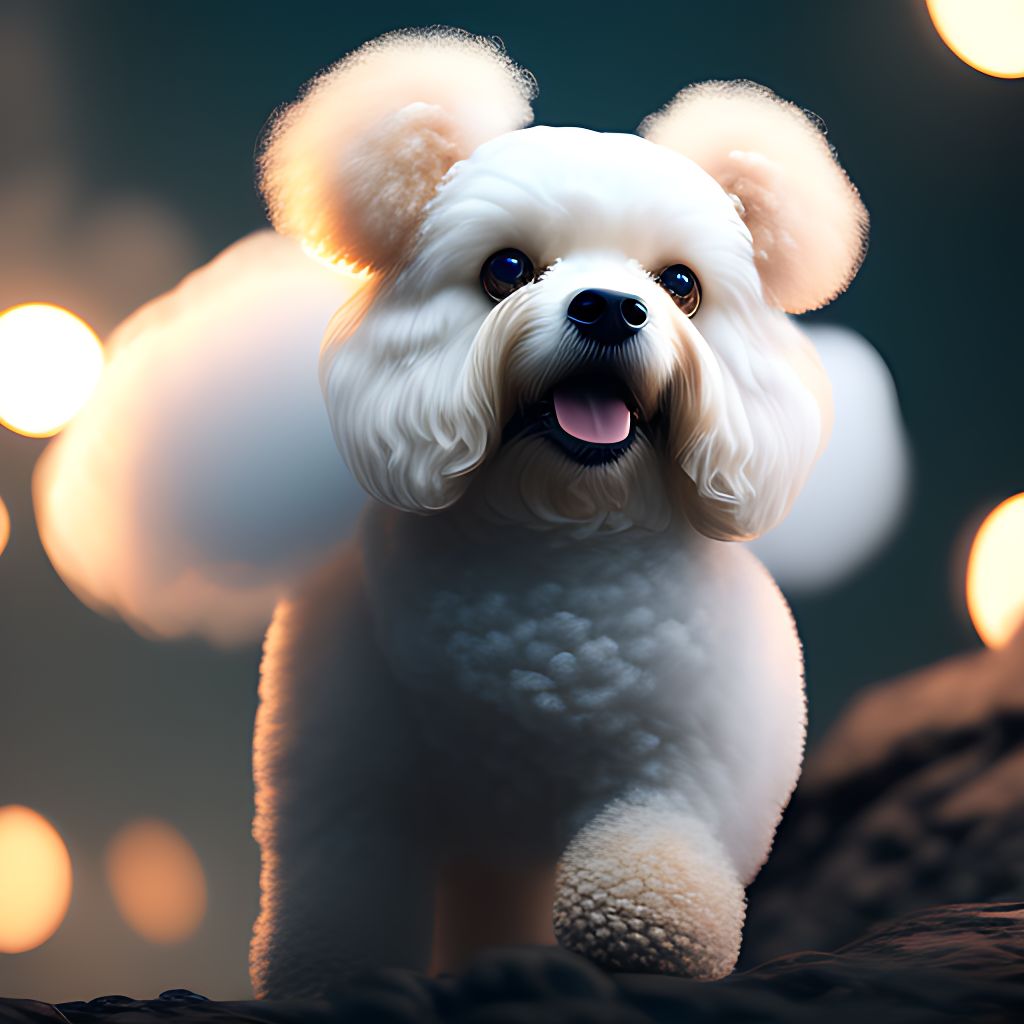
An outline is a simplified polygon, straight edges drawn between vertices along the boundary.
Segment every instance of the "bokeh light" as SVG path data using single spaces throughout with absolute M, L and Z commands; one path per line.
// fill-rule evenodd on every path
M 2 555 L 7 545 L 10 535 L 10 518 L 8 510 L 1 497 L 0 499 L 0 555 Z
M 992 648 L 1005 647 L 1024 622 L 1024 492 L 1002 502 L 988 515 L 977 532 L 970 551 L 966 577 L 967 605 L 974 626 L 983 643 Z
M 134 931 L 150 942 L 167 945 L 183 942 L 195 933 L 205 915 L 207 896 L 206 881 L 201 863 L 193 848 L 177 829 L 165 822 L 154 819 L 143 819 L 123 827 L 112 839 L 107 851 L 106 864 L 108 882 L 120 915 Z
M 110 358 L 95 396 L 39 458 L 33 480 L 36 520 L 44 547 L 58 573 L 77 595 L 102 612 L 117 611 L 140 631 L 165 638 L 197 633 L 222 646 L 259 640 L 279 599 L 355 527 L 367 495 L 343 465 L 331 432 L 317 373 L 320 346 L 331 318 L 357 291 L 355 279 L 308 258 L 294 241 L 266 229 L 247 236 L 125 321 L 105 341 Z
M 21 953 L 38 947 L 54 934 L 65 918 L 72 893 L 72 867 L 67 848 L 55 828 L 41 815 L 27 807 L 16 805 L 0 806 L 0 953 Z
M 104 364 L 103 347 L 89 326 L 69 311 L 49 304 L 34 303 L 13 307 L 0 315 L 0 422 L 16 432 L 31 437 L 48 437 L 58 432 L 83 406 L 98 383 Z
M 864 338 L 850 329 L 831 324 L 800 324 L 813 343 L 830 382 L 835 417 L 828 443 L 792 508 L 781 524 L 749 545 L 788 596 L 819 593 L 842 584 L 878 554 L 902 520 L 910 488 L 912 456 L 902 418 L 895 382 L 881 354 Z
M 949 48 L 968 65 L 988 75 L 1005 78 L 1018 78 L 1024 76 L 1024 2 L 1020 0 L 927 0 L 928 10 L 938 33 Z

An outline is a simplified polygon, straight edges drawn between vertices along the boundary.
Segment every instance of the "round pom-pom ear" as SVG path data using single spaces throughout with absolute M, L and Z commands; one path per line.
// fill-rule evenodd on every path
M 792 314 L 823 306 L 846 288 L 862 261 L 866 246 L 868 217 L 858 193 L 838 163 L 819 122 L 794 105 L 754 82 L 704 82 L 681 91 L 664 109 L 646 119 L 638 130 L 651 141 L 672 148 L 693 160 L 717 180 L 725 191 L 738 199 L 738 209 L 752 236 L 754 252 L 766 300 Z
M 513 64 L 497 43 L 456 29 L 394 32 L 364 45 L 310 83 L 302 97 L 279 114 L 271 126 L 259 162 L 260 183 L 274 225 L 280 232 L 298 237 L 323 257 L 384 270 L 400 262 L 428 203 L 445 173 L 484 141 L 527 124 L 533 119 L 530 103 L 537 89 L 532 75 Z

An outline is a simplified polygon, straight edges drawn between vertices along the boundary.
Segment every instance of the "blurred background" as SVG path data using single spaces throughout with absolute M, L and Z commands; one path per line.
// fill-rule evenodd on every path
M 503 39 L 510 53 L 540 79 L 536 122 L 629 131 L 688 82 L 712 78 L 752 78 L 819 114 L 872 216 L 870 252 L 849 293 L 807 321 L 851 327 L 874 343 L 895 379 L 912 455 L 912 481 L 901 525 L 874 558 L 826 589 L 791 588 L 790 597 L 805 646 L 812 740 L 861 686 L 981 644 L 966 612 L 965 576 L 970 543 L 987 512 L 1023 489 L 1021 397 L 1024 351 L 1020 309 L 1024 207 L 1018 194 L 1024 150 L 1024 83 L 971 68 L 942 41 L 923 1 L 692 3 L 629 9 L 613 20 L 582 4 L 485 6 L 467 3 L 313 4 L 3 0 L 0 6 L 0 309 L 45 302 L 73 311 L 103 339 L 121 318 L 265 220 L 253 183 L 253 149 L 269 115 L 313 74 L 365 40 L 393 28 L 444 22 Z M 180 985 L 221 999 L 248 995 L 245 948 L 257 907 L 257 850 L 251 838 L 250 742 L 259 655 L 255 642 L 227 652 L 198 641 L 155 642 L 85 608 L 55 576 L 37 537 L 29 485 L 45 427 L 20 431 L 0 428 L 0 906 L 32 910 L 23 928 L 0 911 L 0 995 L 59 1001 L 116 992 L 146 996 Z M 100 371 L 85 342 L 80 382 Z M 1024 55 L 1020 28 L 994 35 Z M 9 375 L 0 400 L 25 398 Z M 977 1 L 969 30 L 976 32 L 986 3 Z

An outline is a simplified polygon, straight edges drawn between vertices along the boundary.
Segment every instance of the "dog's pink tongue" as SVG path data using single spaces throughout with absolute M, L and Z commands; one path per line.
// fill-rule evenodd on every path
M 553 394 L 555 414 L 559 425 L 565 432 L 578 439 L 590 443 L 611 444 L 621 442 L 630 435 L 630 412 L 624 401 L 612 389 L 604 388 L 598 383 L 570 382 L 556 387 Z

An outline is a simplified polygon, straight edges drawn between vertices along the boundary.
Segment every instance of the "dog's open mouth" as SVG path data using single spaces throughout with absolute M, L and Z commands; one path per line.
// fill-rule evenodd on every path
M 554 415 L 561 430 L 573 439 L 591 444 L 606 445 L 620 444 L 627 439 L 632 429 L 632 414 L 615 381 L 608 378 L 584 378 L 565 381 L 555 386 L 552 392 Z
M 505 428 L 505 441 L 520 437 L 542 435 L 558 446 L 569 457 L 582 465 L 592 466 L 608 463 L 622 456 L 635 441 L 637 429 L 637 403 L 623 382 L 612 374 L 586 374 L 567 378 L 557 383 L 545 397 L 521 410 Z

